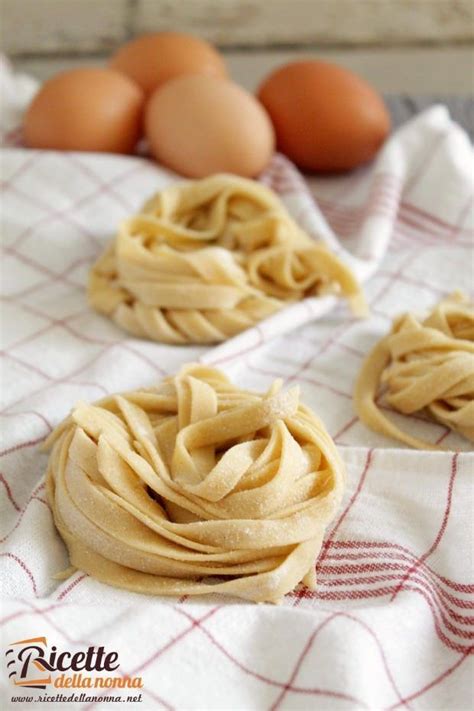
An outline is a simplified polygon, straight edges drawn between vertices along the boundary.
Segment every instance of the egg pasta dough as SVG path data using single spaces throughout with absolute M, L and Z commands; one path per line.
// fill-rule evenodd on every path
M 278 381 L 264 395 L 235 388 L 220 371 L 199 365 L 190 365 L 155 387 L 110 397 L 93 404 L 79 403 L 46 442 L 52 448 L 47 473 L 47 490 L 56 526 L 68 548 L 72 568 L 83 570 L 99 581 L 136 592 L 160 595 L 194 595 L 218 592 L 258 602 L 277 602 L 301 582 L 315 588 L 315 563 L 326 527 L 340 505 L 345 479 L 344 467 L 333 442 L 319 418 L 300 402 L 298 387 L 282 392 Z
M 429 316 L 422 321 L 412 314 L 406 314 L 395 319 L 391 332 L 376 345 L 364 362 L 357 380 L 354 396 L 355 408 L 361 420 L 373 430 L 419 449 L 441 449 L 438 446 L 417 438 L 400 429 L 382 413 L 376 399 L 381 386 L 387 387 L 386 400 L 394 409 L 404 414 L 411 414 L 425 410 L 436 420 L 474 442 L 474 307 L 461 294 L 457 293 L 438 304 Z
M 89 277 L 88 293 L 90 305 L 136 336 L 172 344 L 220 342 L 252 326 L 290 303 L 308 296 L 332 293 L 347 297 L 357 315 L 365 314 L 365 302 L 357 281 L 350 269 L 324 245 L 311 239 L 291 218 L 277 197 L 269 190 L 256 182 L 228 175 L 216 175 L 209 178 L 172 185 L 150 199 L 140 213 L 123 222 L 116 236 L 93 267 Z

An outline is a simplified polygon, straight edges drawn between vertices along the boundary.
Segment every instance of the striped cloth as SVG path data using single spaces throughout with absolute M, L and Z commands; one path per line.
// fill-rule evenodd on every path
M 304 179 L 284 157 L 276 155 L 261 180 L 278 192 L 295 218 L 312 235 L 322 237 L 350 263 L 364 281 L 372 318 L 354 321 L 344 304 L 310 298 L 216 348 L 164 346 L 131 338 L 88 308 L 83 291 L 87 272 L 120 219 L 136 209 L 150 194 L 177 178 L 144 158 L 30 151 L 19 146 L 2 148 L 3 197 L 2 418 L 0 553 L 2 573 L 1 628 L 5 650 L 13 641 L 44 637 L 48 645 L 73 652 L 95 645 L 119 652 L 119 675 L 139 675 L 143 678 L 142 700 L 124 704 L 134 709 L 464 709 L 472 707 L 473 587 L 472 459 L 467 442 L 423 416 L 393 416 L 403 428 L 459 452 L 433 453 L 409 451 L 365 428 L 354 414 L 350 393 L 363 356 L 389 327 L 392 317 L 404 310 L 425 311 L 455 288 L 472 289 L 473 154 L 467 136 L 440 105 L 422 112 L 394 134 L 372 165 L 345 176 Z M 217 596 L 206 599 L 156 599 L 111 589 L 77 571 L 65 581 L 53 577 L 69 565 L 65 549 L 54 529 L 44 489 L 45 455 L 38 451 L 42 440 L 79 399 L 93 400 L 111 392 L 149 385 L 190 360 L 219 364 L 238 385 L 264 391 L 276 376 L 301 385 L 304 400 L 323 418 L 347 465 L 347 489 L 343 506 L 329 530 L 316 567 L 319 585 L 315 594 L 302 588 L 288 595 L 281 606 L 251 605 Z M 5 668 L 2 708 L 20 708 L 18 693 Z M 88 710 L 101 702 L 85 700 L 60 706 Z M 21 134 L 10 124 L 3 129 L 15 143 Z M 23 689 L 24 695 L 39 696 L 41 690 Z M 9 116 L 21 116 L 21 106 L 15 106 Z

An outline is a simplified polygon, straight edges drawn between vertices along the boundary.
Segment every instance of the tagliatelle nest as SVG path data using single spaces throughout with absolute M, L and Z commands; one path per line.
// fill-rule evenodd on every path
M 344 468 L 334 444 L 321 421 L 299 401 L 298 387 L 282 393 L 278 381 L 263 395 L 235 388 L 220 371 L 193 364 L 154 388 L 109 397 L 93 405 L 77 404 L 69 418 L 50 436 L 47 446 L 52 446 L 47 475 L 47 490 L 57 527 L 68 548 L 72 566 L 107 584 L 137 592 L 161 595 L 224 593 L 255 601 L 277 602 L 301 581 L 313 589 L 315 585 L 315 563 L 326 527 L 338 508 L 343 490 Z
M 122 223 L 116 236 L 91 271 L 88 290 L 90 304 L 98 311 L 113 319 L 119 326 L 137 336 L 172 344 L 220 342 L 255 324 L 290 303 L 306 296 L 333 293 L 347 297 L 358 314 L 365 314 L 365 302 L 353 273 L 322 244 L 314 241 L 298 227 L 273 192 L 256 182 L 228 175 L 216 175 L 209 178 L 177 184 L 165 189 L 147 202 L 140 213 Z
M 426 409 L 434 419 L 474 442 L 474 308 L 461 294 L 457 293 L 439 303 L 429 316 L 423 321 L 411 314 L 403 315 L 395 320 L 390 334 L 380 341 L 366 359 L 359 374 L 354 394 L 355 406 L 360 419 L 371 429 L 399 440 L 413 447 L 423 449 L 439 449 L 439 447 L 414 437 L 402 431 L 383 414 L 376 403 L 376 396 L 380 385 L 387 385 L 387 402 L 401 413 L 410 414 Z

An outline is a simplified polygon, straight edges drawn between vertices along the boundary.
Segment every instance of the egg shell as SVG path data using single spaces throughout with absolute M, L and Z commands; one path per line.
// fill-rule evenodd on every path
M 184 74 L 202 74 L 225 77 L 227 73 L 223 58 L 210 44 L 189 34 L 172 32 L 160 32 L 140 36 L 123 45 L 111 59 L 110 66 L 114 69 L 122 72 L 140 85 L 147 95 L 155 89 L 171 79 Z
M 158 161 L 180 174 L 195 178 L 204 177 L 217 172 L 228 172 L 247 177 L 253 177 L 260 173 L 269 161 L 274 149 L 274 134 L 271 122 L 264 109 L 254 97 L 236 84 L 224 79 L 201 75 L 188 75 L 174 79 L 153 94 L 146 107 L 145 118 L 146 135 L 149 140 L 151 151 Z
M 263 83 L 258 92 L 258 97 L 269 113 L 275 128 L 278 148 L 302 169 L 312 171 L 341 171 L 351 169 L 372 159 L 388 135 L 390 128 L 390 117 L 381 97 L 361 78 L 344 68 L 327 62 L 310 60 L 290 63 L 274 71 Z
M 142 90 L 128 78 L 113 70 L 100 68 L 79 68 L 58 74 L 46 81 L 28 108 L 24 122 L 24 135 L 27 146 L 45 149 L 129 153 L 134 149 L 141 132 L 144 98 Z

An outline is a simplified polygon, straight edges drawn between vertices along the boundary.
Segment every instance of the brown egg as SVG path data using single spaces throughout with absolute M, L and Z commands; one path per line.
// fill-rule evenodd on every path
M 258 92 L 258 97 L 267 110 L 275 127 L 278 148 L 302 169 L 313 171 L 339 171 L 351 169 L 372 159 L 384 141 L 390 129 L 390 118 L 382 99 L 366 82 L 348 70 L 330 63 L 309 60 L 291 63 L 276 70 L 263 83 Z
M 128 78 L 117 72 L 101 68 L 80 68 L 61 73 L 46 81 L 28 108 L 24 122 L 25 143 L 30 147 L 48 149 L 128 153 L 133 150 L 141 132 L 144 98 L 142 90 Z
M 139 36 L 121 47 L 111 59 L 110 64 L 112 68 L 122 72 L 138 83 L 147 94 L 171 79 L 184 74 L 203 74 L 223 77 L 227 75 L 226 68 L 222 56 L 207 42 L 188 34 L 172 32 L 161 32 Z
M 188 75 L 174 79 L 153 94 L 146 108 L 145 117 L 146 134 L 152 151 L 157 160 L 182 175 L 198 178 L 218 172 L 230 172 L 246 177 L 258 175 L 268 162 L 274 150 L 274 132 L 270 121 L 264 109 L 254 97 L 236 84 L 224 79 L 201 75 Z

